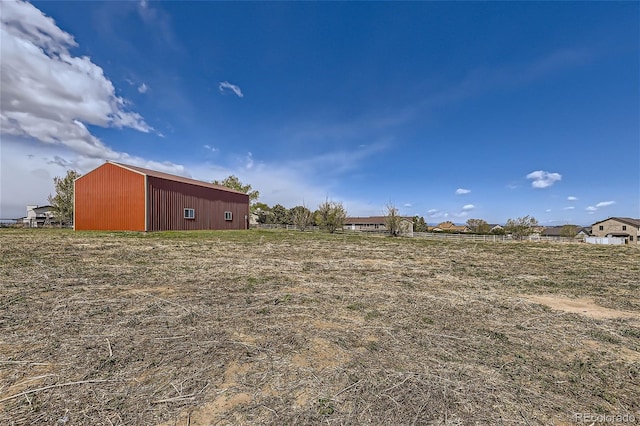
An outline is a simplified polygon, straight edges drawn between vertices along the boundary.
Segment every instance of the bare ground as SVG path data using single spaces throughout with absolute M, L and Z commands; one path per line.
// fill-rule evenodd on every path
M 147 234 L 94 233 L 48 230 L 0 230 L 0 424 L 131 425 L 293 424 L 574 424 L 574 413 L 633 415 L 640 424 L 640 250 L 636 247 L 610 247 L 576 244 L 451 242 L 289 232 L 211 232 Z

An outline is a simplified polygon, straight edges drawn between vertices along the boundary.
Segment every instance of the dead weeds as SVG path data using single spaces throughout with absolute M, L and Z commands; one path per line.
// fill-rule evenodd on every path
M 640 282 L 640 252 L 637 248 L 535 243 L 471 243 L 291 232 L 79 233 L 62 230 L 1 230 L 0 241 L 0 423 L 14 425 L 49 424 L 80 425 L 347 424 L 567 424 L 575 413 L 633 414 L 640 419 Z M 595 310 L 608 315 L 584 315 Z

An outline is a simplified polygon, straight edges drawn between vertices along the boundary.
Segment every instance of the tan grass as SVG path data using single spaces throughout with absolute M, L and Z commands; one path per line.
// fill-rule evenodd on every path
M 0 424 L 135 425 L 293 424 L 571 424 L 573 413 L 633 414 L 640 419 L 640 283 L 640 252 L 638 248 L 536 243 L 471 243 L 286 232 L 206 232 L 143 234 L 120 233 L 75 233 L 63 230 L 1 230 L 0 241 Z

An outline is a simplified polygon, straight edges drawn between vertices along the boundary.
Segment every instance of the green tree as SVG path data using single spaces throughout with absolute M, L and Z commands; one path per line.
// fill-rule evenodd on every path
M 399 211 L 391 202 L 385 206 L 385 226 L 390 235 L 395 237 L 399 235 L 401 230 L 400 228 L 401 226 L 402 217 L 400 216 Z
M 241 192 L 246 193 L 249 197 L 251 212 L 255 214 L 255 207 L 260 194 L 258 190 L 252 190 L 252 186 L 249 184 L 243 184 L 236 175 L 231 175 L 221 181 L 215 180 L 212 183 L 216 185 L 224 186 L 231 189 Z
M 414 230 L 416 232 L 428 232 L 428 225 L 425 220 L 424 217 L 415 215 L 413 218 Z
M 307 227 L 311 225 L 313 221 L 313 213 L 304 205 L 294 207 L 290 209 L 289 214 L 293 223 L 299 230 L 304 231 Z
M 505 225 L 504 229 L 507 234 L 511 234 L 513 239 L 521 240 L 530 235 L 534 232 L 534 228 L 538 226 L 537 220 L 533 217 L 528 215 L 523 217 L 519 217 L 516 219 L 508 219 Z
M 347 215 L 346 211 L 341 202 L 338 202 L 326 200 L 325 202 L 319 205 L 317 212 L 316 221 L 321 228 L 333 233 L 338 229 L 341 229 L 344 225 Z
M 279 204 L 274 205 L 271 210 L 272 215 L 273 223 L 278 224 L 287 225 L 291 225 L 292 223 L 289 211 L 287 208 Z
M 52 207 L 52 209 L 61 226 L 65 223 L 73 223 L 74 213 L 74 181 L 81 176 L 81 175 L 74 170 L 69 170 L 64 178 L 58 177 L 54 177 L 54 184 L 56 192 L 55 196 L 49 194 L 48 201 Z
M 488 223 L 482 219 L 469 219 L 466 223 L 469 228 L 470 228 L 472 233 L 481 234 L 485 234 L 489 233 L 489 228 L 490 230 Z

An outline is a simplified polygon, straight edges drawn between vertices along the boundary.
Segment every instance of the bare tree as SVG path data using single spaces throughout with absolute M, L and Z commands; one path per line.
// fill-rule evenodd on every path
M 338 229 L 342 228 L 346 219 L 347 214 L 341 202 L 337 202 L 327 200 L 319 206 L 316 219 L 321 228 L 333 233 Z
M 570 225 L 568 224 L 561 227 L 560 232 L 560 236 L 570 238 L 575 238 L 578 233 L 578 227 L 574 225 Z
M 488 223 L 482 219 L 469 219 L 466 223 L 473 233 L 482 234 L 489 233 L 489 228 L 490 230 Z
M 313 217 L 313 213 L 308 209 L 303 202 L 303 205 L 294 207 L 290 211 L 290 213 L 293 223 L 299 230 L 304 231 L 312 222 Z
M 536 219 L 528 215 L 524 217 L 520 217 L 516 219 L 508 219 L 505 225 L 505 232 L 512 235 L 513 238 L 517 240 L 521 240 L 530 235 L 534 232 L 534 228 L 538 226 L 538 223 Z
M 385 207 L 385 226 L 387 230 L 391 236 L 397 236 L 400 234 L 402 217 L 400 216 L 399 211 L 392 203 L 388 203 Z

